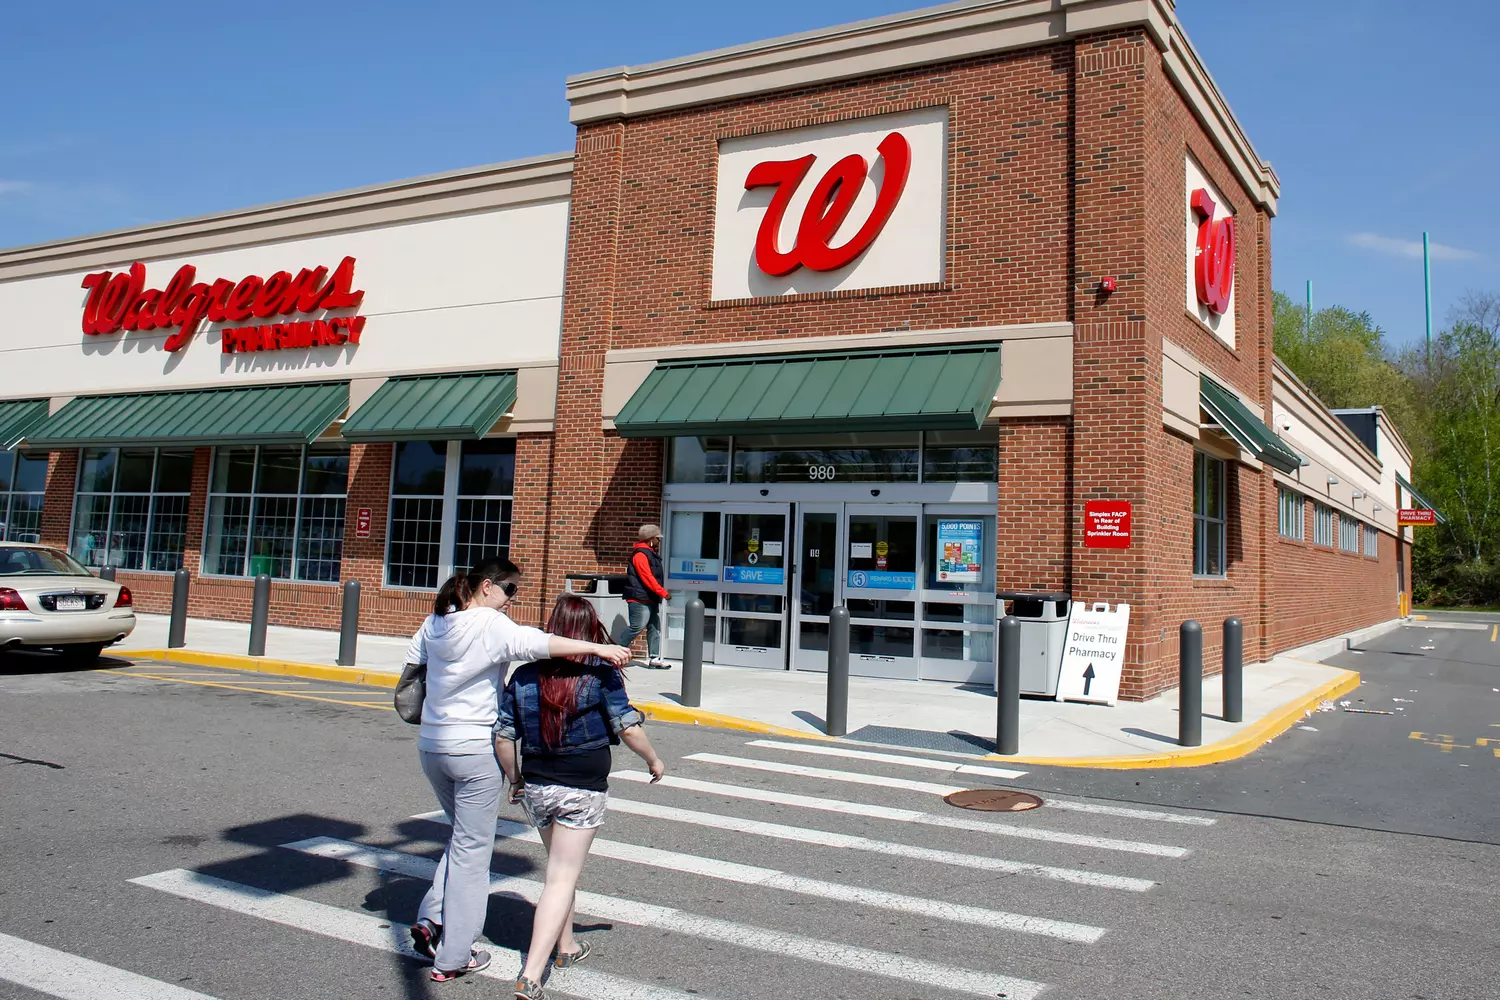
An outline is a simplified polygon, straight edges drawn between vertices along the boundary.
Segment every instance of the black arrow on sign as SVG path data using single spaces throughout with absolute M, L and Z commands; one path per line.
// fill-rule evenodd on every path
M 1096 675 L 1092 663 L 1090 663 L 1083 675 L 1084 682 L 1083 695 L 1088 697 L 1092 681 Z

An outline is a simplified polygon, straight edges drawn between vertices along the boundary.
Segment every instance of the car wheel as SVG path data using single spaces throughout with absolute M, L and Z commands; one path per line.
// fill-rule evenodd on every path
M 91 667 L 96 664 L 105 644 L 92 643 L 84 644 L 69 645 L 61 647 L 64 660 L 72 666 L 81 667 Z

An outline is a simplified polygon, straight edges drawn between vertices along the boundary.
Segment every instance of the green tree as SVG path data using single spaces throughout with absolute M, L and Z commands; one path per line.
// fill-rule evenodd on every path
M 1416 417 L 1408 377 L 1396 364 L 1382 331 L 1367 312 L 1356 313 L 1339 305 L 1315 311 L 1309 328 L 1305 307 L 1294 303 L 1287 295 L 1277 291 L 1273 298 L 1273 339 L 1275 354 L 1330 408 L 1356 408 L 1379 404 L 1384 407 L 1403 434 Z

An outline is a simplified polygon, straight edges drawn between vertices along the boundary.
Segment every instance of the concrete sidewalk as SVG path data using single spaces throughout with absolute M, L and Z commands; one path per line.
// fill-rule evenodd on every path
M 1020 755 L 1003 759 L 1077 766 L 1116 767 L 1192 766 L 1243 756 L 1292 725 L 1323 700 L 1341 696 L 1358 685 L 1358 674 L 1316 662 L 1343 647 L 1342 637 L 1245 667 L 1244 722 L 1231 725 L 1220 718 L 1222 685 L 1216 676 L 1204 682 L 1203 747 L 1178 748 L 1177 695 L 1175 688 L 1145 702 L 1121 702 L 1113 707 L 1022 698 Z M 632 699 L 655 719 L 822 739 L 827 686 L 821 674 L 706 665 L 703 672 L 703 706 L 695 709 L 680 705 L 681 667 L 675 663 L 668 671 L 634 667 L 627 673 Z M 850 679 L 849 741 L 977 755 L 991 752 L 996 729 L 996 699 L 988 687 L 854 677 Z M 270 626 L 264 658 L 247 657 L 248 624 L 191 619 L 186 629 L 187 647 L 166 653 L 170 660 L 391 686 L 404 661 L 406 638 L 361 635 L 356 668 L 335 667 L 338 633 Z M 166 651 L 167 617 L 139 615 L 136 633 L 109 652 Z M 1356 643 L 1397 625 L 1391 622 L 1351 635 Z

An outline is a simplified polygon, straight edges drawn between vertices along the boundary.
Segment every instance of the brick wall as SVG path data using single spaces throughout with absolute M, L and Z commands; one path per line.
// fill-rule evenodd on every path
M 997 590 L 1066 590 L 1071 584 L 1071 501 L 1073 490 L 1070 458 L 1072 449 L 1071 420 L 1062 417 L 1001 420 L 998 431 L 997 550 Z
M 1304 502 L 1304 542 L 1280 537 L 1273 522 L 1269 564 L 1270 644 L 1272 651 L 1280 651 L 1394 618 L 1398 613 L 1397 578 L 1397 539 L 1381 532 L 1378 558 L 1364 557 L 1361 537 L 1361 553 L 1348 553 L 1337 548 L 1338 532 L 1335 526 L 1334 548 L 1314 544 L 1314 503 Z M 1409 558 L 1409 545 L 1403 555 Z

